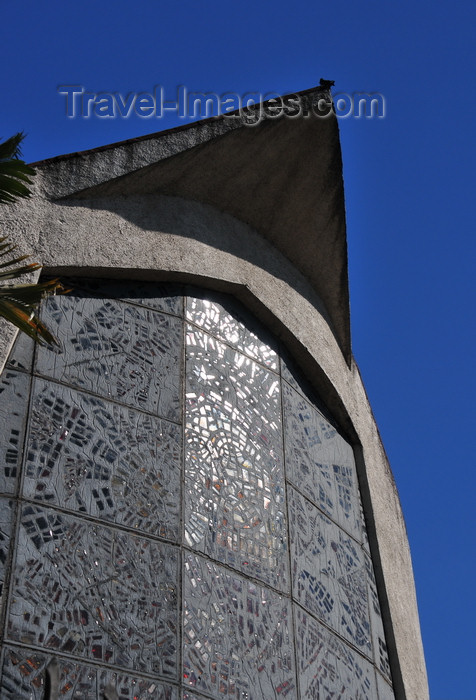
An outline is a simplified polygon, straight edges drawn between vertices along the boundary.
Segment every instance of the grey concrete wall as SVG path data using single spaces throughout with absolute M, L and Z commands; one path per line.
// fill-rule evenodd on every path
M 391 629 L 389 649 L 397 699 L 426 700 L 428 690 L 409 547 L 397 491 L 358 370 L 354 362 L 349 368 L 330 326 L 327 311 L 312 285 L 272 244 L 248 225 L 207 205 L 176 197 L 154 194 L 51 202 L 44 197 L 45 185 L 40 173 L 36 180 L 36 193 L 33 199 L 1 210 L 7 219 L 2 227 L 18 243 L 21 252 L 31 252 L 34 259 L 42 262 L 46 273 L 149 280 L 177 279 L 188 280 L 235 294 L 246 305 L 280 337 L 300 364 L 360 454 L 360 478 L 378 580 L 383 590 L 383 614 Z M 2 367 L 13 338 L 12 330 L 2 328 L 0 359 Z

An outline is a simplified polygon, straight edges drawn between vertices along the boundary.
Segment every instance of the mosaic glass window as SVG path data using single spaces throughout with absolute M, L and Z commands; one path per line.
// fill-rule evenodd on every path
M 122 700 L 293 699 L 389 700 L 394 697 L 379 598 L 366 534 L 353 449 L 295 368 L 283 348 L 234 298 L 172 284 L 70 280 L 71 294 L 49 299 L 42 307 L 41 315 L 62 343 L 59 351 L 35 347 L 27 338 L 18 337 L 0 381 L 0 508 L 0 571 L 3 588 L 3 617 L 1 697 L 44 699 L 48 669 L 58 668 L 59 698 L 97 700 L 112 697 Z
M 178 318 L 143 307 L 109 299 L 71 295 L 50 298 L 42 313 L 45 322 L 62 344 L 62 352 L 38 352 L 37 373 L 57 380 L 163 417 L 178 420 L 180 407 L 179 379 L 180 375 L 179 356 L 181 345 L 181 324 Z
M 180 426 L 142 412 L 57 384 L 36 378 L 31 411 L 28 448 L 26 456 L 23 492 L 26 497 L 88 514 L 93 517 L 112 521 L 142 532 L 176 540 L 179 534 L 181 459 Z
M 205 298 L 188 297 L 186 307 L 186 318 L 192 323 L 251 358 L 271 369 L 277 371 L 279 359 L 274 339 L 264 332 L 257 322 L 248 314 L 243 314 L 243 308 L 238 304 L 233 302 L 232 298 L 215 294 L 213 300 Z
M 185 442 L 186 464 L 186 488 L 185 497 L 186 515 L 185 540 L 188 545 L 253 576 L 281 588 L 287 584 L 286 523 L 284 513 L 284 478 L 281 439 L 281 409 L 278 377 L 247 357 L 199 330 L 189 327 L 187 334 L 186 425 Z
M 375 671 L 372 664 L 311 616 L 300 608 L 296 608 L 297 649 L 298 667 L 302 698 L 338 698 L 342 700 L 372 700 L 375 696 Z
M 236 575 L 214 563 L 189 554 L 185 560 L 184 609 L 184 683 L 217 698 L 227 696 L 257 700 L 261 698 L 294 696 L 296 692 L 292 641 L 291 612 L 290 601 L 271 590 Z
M 143 677 L 139 674 L 133 674 L 103 669 L 98 666 L 87 665 L 58 657 L 59 663 L 59 699 L 64 700 L 95 700 L 104 698 L 104 691 L 111 686 L 116 691 L 118 700 L 178 700 L 178 689 L 171 685 Z M 45 670 L 52 656 L 36 651 L 28 651 L 20 647 L 6 646 L 4 655 L 2 673 L 2 698 L 13 700 L 24 698 L 35 700 L 43 700 L 45 691 Z
M 25 505 L 20 520 L 8 626 L 8 639 L 39 647 L 53 649 L 139 671 L 151 670 L 166 676 L 175 676 L 177 667 L 176 631 L 178 626 L 177 603 L 178 573 L 178 553 L 169 545 L 144 539 L 119 530 L 114 530 L 49 509 Z
M 370 634 L 370 613 L 369 613 L 365 554 L 355 541 L 326 517 L 311 503 L 291 488 L 288 492 L 289 502 L 291 542 L 291 555 L 293 570 L 293 591 L 295 599 L 306 609 L 320 619 L 366 654 L 370 656 L 372 649 Z
M 0 444 L 0 492 L 13 494 L 16 490 L 23 451 L 23 445 L 30 389 L 30 377 L 26 374 L 11 370 L 7 366 L 0 379 L 0 422 L 2 430 Z
M 0 614 L 2 613 L 4 600 L 4 585 L 6 569 L 10 553 L 10 549 L 11 535 L 14 516 L 15 504 L 13 500 L 0 496 Z
M 321 509 L 351 534 L 360 542 L 361 538 L 362 523 L 355 465 L 352 449 L 336 430 L 312 404 L 291 387 L 283 384 L 283 397 L 286 443 L 286 458 L 287 474 L 290 481 Z

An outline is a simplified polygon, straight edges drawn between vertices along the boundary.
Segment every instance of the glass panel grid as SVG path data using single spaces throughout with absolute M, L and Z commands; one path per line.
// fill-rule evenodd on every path
M 181 672 L 184 699 L 235 697 L 244 700 L 298 696 L 297 672 L 301 698 L 341 692 L 342 699 L 377 700 L 392 699 L 389 664 L 376 585 L 368 548 L 352 447 L 341 437 L 277 351 L 277 345 L 237 303 L 218 294 L 186 298 L 186 315 L 192 325 L 183 325 L 180 287 L 163 285 L 154 297 L 154 285 L 81 281 L 72 295 L 51 298 L 42 310 L 46 321 L 62 342 L 63 352 L 39 351 L 30 422 L 26 445 L 22 497 L 34 502 L 24 504 L 11 588 L 8 636 L 12 645 L 4 648 L 4 697 L 43 697 L 44 666 L 58 652 L 65 698 L 101 698 L 107 683 L 113 682 L 119 697 L 178 699 Z M 17 341 L 1 381 L 6 402 L 0 404 L 0 416 L 10 437 L 3 452 L 3 492 L 14 494 L 21 465 L 33 346 Z M 181 500 L 184 507 L 183 603 L 179 597 L 180 563 L 179 548 L 151 537 L 179 542 Z M 179 610 L 183 610 L 183 670 L 179 669 Z M 184 423 L 184 494 L 180 482 L 182 410 Z M 181 405 L 181 362 L 186 361 L 186 405 Z M 1 534 L 5 550 L 11 532 L 5 515 Z M 43 648 L 45 652 L 27 650 L 25 644 Z M 181 345 L 186 330 L 185 361 Z M 291 607 L 295 608 L 294 634 Z
M 355 463 L 352 448 L 316 408 L 289 386 L 283 382 L 283 399 L 285 430 L 285 450 L 287 478 L 323 511 L 361 543 L 363 527 Z
M 59 697 L 63 700 L 104 700 L 104 692 L 106 688 L 115 690 L 119 700 L 177 700 L 178 696 L 177 688 L 157 680 L 148 679 L 135 674 L 103 670 L 99 667 L 76 662 L 56 655 L 55 657 L 36 651 L 32 651 L 18 647 L 6 646 L 2 672 L 3 679 L 2 698 L 14 700 L 21 698 L 28 698 L 32 700 L 44 700 L 46 667 L 54 657 L 58 663 L 59 681 Z
M 374 654 L 374 662 L 377 669 L 390 681 L 391 677 L 391 672 L 381 612 L 376 583 L 372 563 L 369 556 L 366 556 L 365 561 L 366 562 L 370 613 Z
M 45 696 L 45 680 L 46 668 L 52 657 L 47 656 L 41 652 L 6 646 L 4 652 L 4 658 L 2 672 L 2 698 L 14 700 L 21 698 L 27 698 L 33 700 L 43 700 Z M 60 686 L 60 698 L 67 700 L 98 700 L 96 676 L 97 670 L 93 667 L 56 657 L 58 662 Z
M 306 612 L 296 606 L 296 634 L 300 693 L 302 698 L 339 698 L 339 700 L 376 700 L 375 672 L 371 663 L 360 655 Z
M 361 652 L 371 657 L 372 649 L 370 629 L 370 616 L 367 598 L 367 571 L 364 552 L 357 543 L 327 518 L 311 503 L 293 489 L 288 488 L 293 588 L 293 596 L 305 608 L 358 648 Z

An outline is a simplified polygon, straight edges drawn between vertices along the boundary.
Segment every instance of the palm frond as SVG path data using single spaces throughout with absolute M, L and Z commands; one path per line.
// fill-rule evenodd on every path
M 67 292 L 58 279 L 33 284 L 16 284 L 0 285 L 0 315 L 40 344 L 60 345 L 56 339 L 36 314 L 36 308 L 47 295 Z M 30 193 L 31 178 L 36 172 L 21 159 L 21 144 L 25 134 L 19 132 L 0 144 L 0 203 L 10 203 L 21 197 L 28 197 Z M 0 265 L 0 281 L 4 282 L 41 269 L 41 265 L 37 263 L 18 265 L 31 256 L 25 255 L 11 256 L 17 247 L 5 237 L 0 237 L 0 258 L 6 258 Z
M 0 286 L 0 316 L 11 322 L 21 330 L 41 344 L 59 345 L 57 340 L 35 313 L 38 305 L 48 295 L 68 292 L 56 278 L 55 279 L 36 284 L 8 285 Z
M 51 294 L 64 293 L 68 292 L 57 279 L 31 284 L 0 285 L 0 315 L 15 325 L 22 331 L 42 344 L 58 345 L 57 341 L 48 329 L 39 319 L 36 314 L 36 308 L 45 297 Z M 10 243 L 6 237 L 0 237 L 0 258 L 5 257 L 9 258 L 4 262 L 0 263 L 0 281 L 16 279 L 25 274 L 41 269 L 41 265 L 37 263 L 29 263 L 18 267 L 18 263 L 22 262 L 31 256 L 23 255 L 12 258 L 10 256 L 17 246 Z
M 21 144 L 25 137 L 25 134 L 22 132 L 18 132 L 12 136 L 1 143 L 0 144 L 0 160 L 7 160 L 15 158 L 21 158 L 22 154 L 21 149 Z
M 13 324 L 20 330 L 32 338 L 41 345 L 59 345 L 57 340 L 40 320 L 34 314 L 30 315 L 15 303 L 8 300 L 0 298 L 0 315 Z
M 27 197 L 31 194 L 28 186 L 32 184 L 31 178 L 35 173 L 34 169 L 27 165 L 21 158 L 21 143 L 24 137 L 24 133 L 20 132 L 1 143 L 0 144 L 0 203 L 9 203 L 13 202 L 20 197 Z
M 37 263 L 29 263 L 29 264 L 9 270 L 0 271 L 0 280 L 5 280 L 17 278 L 22 275 L 41 269 L 41 265 Z M 0 237 L 0 258 L 8 256 L 17 248 L 17 246 L 9 242 L 6 237 Z M 29 258 L 29 255 L 23 255 L 9 259 L 5 262 L 0 263 L 0 270 L 11 267 Z
M 15 279 L 25 274 L 39 270 L 42 266 L 37 263 L 33 263 L 16 268 L 12 270 L 5 270 L 0 273 L 0 280 L 4 280 Z M 27 258 L 31 256 L 23 256 L 23 258 Z M 13 263 L 14 261 L 10 261 Z
M 0 268 L 4 268 L 22 261 L 31 256 L 28 255 L 23 255 L 8 261 L 0 264 Z M 32 267 L 39 264 L 33 263 L 29 265 Z M 0 279 L 1 277 L 3 273 L 0 273 Z M 37 267 L 34 269 L 38 269 Z

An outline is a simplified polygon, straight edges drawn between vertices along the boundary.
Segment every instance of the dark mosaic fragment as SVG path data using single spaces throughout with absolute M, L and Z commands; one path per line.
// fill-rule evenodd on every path
M 27 371 L 31 371 L 35 346 L 34 340 L 22 332 L 19 331 L 7 361 L 7 366 L 16 369 Z
M 164 683 L 158 680 L 153 680 L 130 674 L 121 672 L 115 672 L 107 670 L 98 674 L 98 680 L 99 698 L 103 699 L 105 688 L 113 688 L 117 694 L 118 700 L 178 700 L 178 688 Z
M 104 700 L 106 690 L 116 692 L 118 700 L 177 700 L 178 693 L 175 687 L 157 680 L 152 680 L 139 675 L 110 670 L 102 670 L 96 666 L 90 666 L 60 657 L 22 648 L 5 647 L 1 692 L 1 697 L 16 700 L 20 698 L 30 698 L 34 700 L 44 700 L 46 669 L 54 658 L 58 666 L 59 686 L 59 699 L 64 700 Z
M 3 371 L 0 382 L 0 492 L 11 494 L 15 493 L 22 460 L 24 436 L 28 406 L 30 385 L 30 377 L 23 373 L 7 369 Z
M 178 284 L 158 282 L 147 282 L 124 280 L 98 280 L 86 278 L 70 278 L 62 280 L 64 286 L 71 288 L 74 295 L 87 297 L 117 299 L 136 304 L 179 316 L 183 315 L 183 287 Z
M 15 507 L 15 502 L 4 497 L 0 497 L 0 615 L 2 611 L 6 596 L 6 592 L 4 588 L 5 576 L 10 551 L 10 547 Z
M 2 673 L 1 698 L 16 700 L 20 698 L 27 698 L 33 700 L 44 700 L 46 668 L 51 661 L 53 657 L 34 650 L 19 648 L 5 647 Z M 61 700 L 98 700 L 96 676 L 98 670 L 79 663 L 55 657 L 58 663 L 59 677 L 59 691 Z

